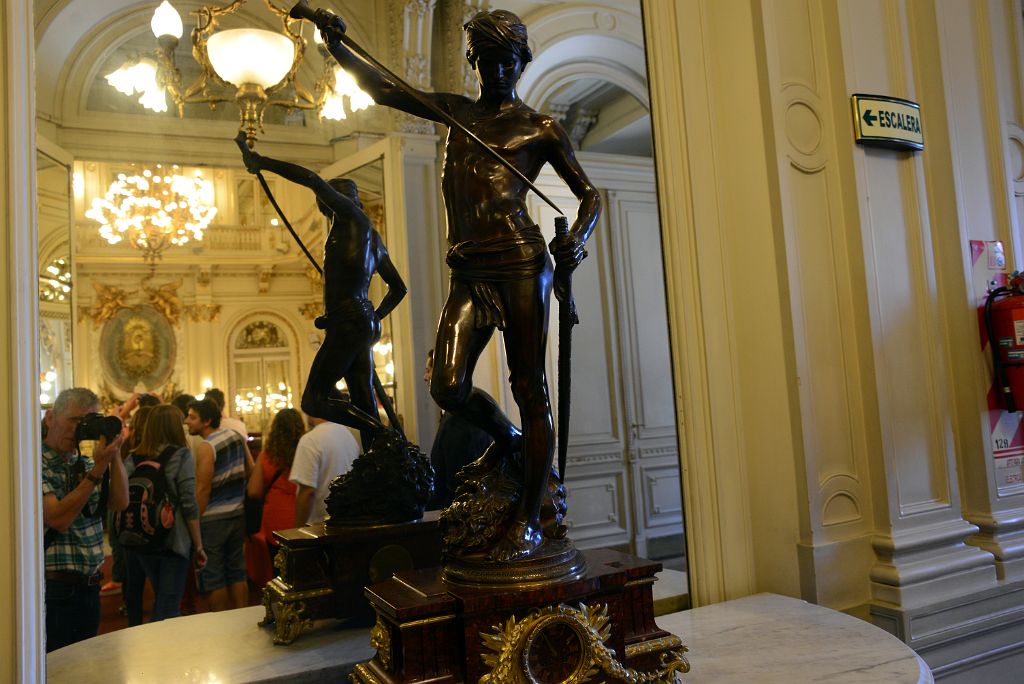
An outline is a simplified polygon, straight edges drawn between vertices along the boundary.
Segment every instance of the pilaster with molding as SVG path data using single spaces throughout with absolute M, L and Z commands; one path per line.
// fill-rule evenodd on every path
M 8 267 L 0 281 L 0 320 L 7 331 L 0 368 L 0 381 L 7 410 L 0 412 L 0 433 L 5 454 L 0 486 L 0 544 L 7 550 L 0 564 L 0 677 L 4 681 L 45 681 L 44 602 L 42 525 L 37 511 L 41 511 L 38 351 L 39 342 L 37 228 L 35 213 L 35 77 L 33 5 L 26 0 L 8 0 L 0 4 L 0 37 L 0 134 L 3 162 L 0 166 L 0 211 L 6 236 L 0 243 L 0 258 Z
M 1024 212 L 1024 104 L 1021 93 L 1021 68 L 1024 50 L 1019 4 L 999 1 L 967 4 L 935 2 L 913 5 L 913 21 L 922 85 L 921 97 L 932 130 L 951 131 L 951 135 L 936 135 L 926 167 L 933 190 L 930 195 L 931 212 L 937 225 L 944 277 L 951 292 L 946 305 L 951 346 L 950 367 L 963 391 L 958 394 L 958 465 L 962 481 L 965 517 L 980 529 L 967 542 L 993 554 L 999 580 L 1024 581 L 1024 483 L 1019 482 L 1024 466 L 1012 470 L 995 464 L 1013 463 L 1016 454 L 997 451 L 992 428 L 996 421 L 1012 425 L 1021 418 L 989 408 L 987 398 L 992 382 L 988 349 L 982 350 L 975 311 L 983 293 L 973 291 L 972 275 L 963 253 L 970 240 L 1001 240 L 1005 246 L 1008 271 L 1024 267 L 1022 247 Z M 978 173 L 955 173 L 957 167 L 977 169 Z M 940 71 L 923 65 L 942 64 Z
M 435 64 L 434 79 L 438 90 L 475 97 L 477 93 L 476 77 L 465 56 L 467 47 L 466 36 L 463 26 L 478 13 L 489 9 L 491 3 L 487 0 L 441 0 L 438 4 L 438 16 L 440 40 L 439 48 L 434 57 Z
M 431 67 L 433 36 L 433 22 L 437 0 L 389 0 L 390 11 L 388 17 L 391 44 L 390 49 L 401 69 L 397 74 L 415 88 L 431 91 Z M 428 135 L 434 133 L 434 123 L 408 114 L 398 113 L 398 128 L 401 132 Z

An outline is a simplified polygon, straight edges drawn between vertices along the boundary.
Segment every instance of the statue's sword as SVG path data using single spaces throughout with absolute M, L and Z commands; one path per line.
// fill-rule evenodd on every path
M 293 238 L 316 271 L 322 278 L 323 274 L 322 268 L 316 261 L 290 223 L 277 201 L 261 171 L 257 170 L 255 174 L 265 194 Z M 373 381 L 375 393 L 384 408 L 385 412 L 392 427 L 405 439 L 405 435 L 398 420 L 397 415 L 374 367 L 373 370 Z M 235 141 L 244 154 L 248 151 L 244 138 L 235 137 Z
M 559 329 L 558 338 L 558 423 L 557 430 L 558 472 L 560 480 L 564 484 L 567 461 L 568 433 L 570 413 L 572 329 L 579 321 L 571 288 L 572 269 L 556 266 L 554 276 L 556 283 L 555 293 L 558 300 Z M 566 217 L 555 218 L 556 242 L 565 241 L 568 236 L 568 223 Z

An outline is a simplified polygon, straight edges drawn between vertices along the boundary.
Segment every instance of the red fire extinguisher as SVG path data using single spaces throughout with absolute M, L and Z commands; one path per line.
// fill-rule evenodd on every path
M 984 310 L 984 321 L 992 354 L 997 396 L 1003 409 L 1009 412 L 1016 412 L 1024 401 L 1024 274 L 1016 272 L 1011 276 L 1009 286 L 994 288 L 986 299 Z

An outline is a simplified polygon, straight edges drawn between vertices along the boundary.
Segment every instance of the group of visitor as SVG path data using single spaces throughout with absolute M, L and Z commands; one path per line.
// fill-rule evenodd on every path
M 213 611 L 247 606 L 250 579 L 260 587 L 273 576 L 274 531 L 325 519 L 324 502 L 332 479 L 349 468 L 360 452 L 355 439 L 345 427 L 311 418 L 308 433 L 301 412 L 284 408 L 275 417 L 256 460 L 250 454 L 244 422 L 223 415 L 224 395 L 214 387 L 200 399 L 184 393 L 168 404 L 153 395 L 134 395 L 113 413 L 124 422 L 123 430 L 95 439 L 90 455 L 81 452 L 80 443 L 96 437 L 76 433 L 80 422 L 99 419 L 100 400 L 90 389 L 74 388 L 61 392 L 43 420 L 43 505 L 46 593 L 47 652 L 98 634 L 101 590 L 121 587 L 129 626 L 143 623 L 144 584 L 149 581 L 154 596 L 148 620 L 157 621 L 195 611 L 196 593 L 204 597 Z M 246 535 L 244 508 L 245 497 L 263 501 L 262 520 L 256 533 Z M 111 545 L 113 583 L 102 585 L 105 521 Z

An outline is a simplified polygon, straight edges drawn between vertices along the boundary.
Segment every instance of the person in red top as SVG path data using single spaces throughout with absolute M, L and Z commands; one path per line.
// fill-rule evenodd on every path
M 307 429 L 301 413 L 293 408 L 286 408 L 277 413 L 271 425 L 269 436 L 247 483 L 247 496 L 264 500 L 261 530 L 248 539 L 254 550 L 248 555 L 250 579 L 260 587 L 273 577 L 272 560 L 277 550 L 273 535 L 274 530 L 293 528 L 297 487 L 288 480 L 298 441 Z

